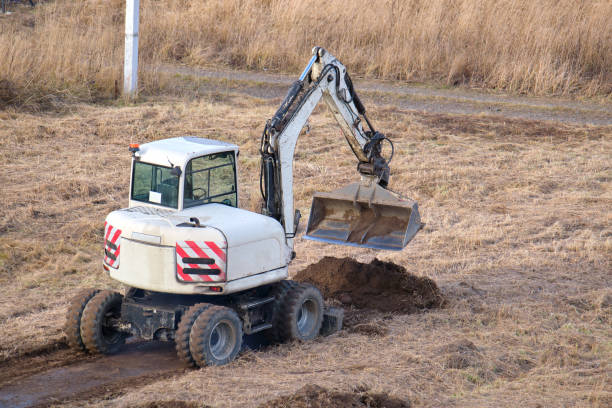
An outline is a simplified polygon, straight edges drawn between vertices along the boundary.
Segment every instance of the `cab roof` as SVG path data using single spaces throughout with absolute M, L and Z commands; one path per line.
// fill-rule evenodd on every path
M 140 161 L 169 167 L 171 162 L 173 166 L 180 166 L 182 169 L 192 158 L 204 155 L 229 151 L 239 152 L 239 147 L 233 144 L 221 141 L 190 136 L 165 139 L 147 143 L 140 146 L 140 150 L 135 154 Z

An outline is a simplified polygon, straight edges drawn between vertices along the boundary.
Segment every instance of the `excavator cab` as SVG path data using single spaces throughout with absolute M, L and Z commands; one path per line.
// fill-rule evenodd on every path
M 337 244 L 388 250 L 402 250 L 423 226 L 418 209 L 418 205 L 415 201 L 401 198 L 394 193 L 378 185 L 375 178 L 363 176 L 361 183 L 355 183 L 331 192 L 318 192 L 314 195 L 305 237 L 303 238 Z

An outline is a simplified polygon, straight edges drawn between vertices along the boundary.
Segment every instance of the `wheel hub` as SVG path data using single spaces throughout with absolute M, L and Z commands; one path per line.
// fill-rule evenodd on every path
M 317 306 L 315 302 L 310 299 L 306 299 L 303 303 L 298 314 L 297 325 L 298 331 L 302 334 L 309 333 L 317 320 Z
M 224 320 L 218 322 L 212 330 L 209 342 L 209 349 L 214 358 L 220 360 L 227 358 L 232 353 L 233 347 L 236 341 L 236 334 L 231 322 Z

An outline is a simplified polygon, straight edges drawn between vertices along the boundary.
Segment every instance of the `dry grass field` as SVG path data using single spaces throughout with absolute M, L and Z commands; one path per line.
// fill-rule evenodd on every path
M 303 67 L 314 44 L 325 46 L 350 68 L 352 73 L 370 77 L 416 81 L 433 81 L 443 86 L 461 84 L 520 93 L 611 97 L 612 87 L 612 2 L 605 0 L 434 0 L 334 1 L 296 0 L 204 0 L 162 2 L 142 0 L 140 62 L 150 69 L 142 74 L 142 93 L 154 93 L 164 86 L 152 69 L 163 62 L 179 62 L 194 66 L 225 66 L 296 73 Z M 22 6 L 16 14 L 0 17 L 0 102 L 37 107 L 67 99 L 92 100 L 113 95 L 116 81 L 121 84 L 123 44 L 124 1 L 120 0 L 40 1 L 34 11 Z
M 417 406 L 542 407 L 562 406 L 607 407 L 612 403 L 611 371 L 612 345 L 612 202 L 612 127 L 578 126 L 477 116 L 416 113 L 385 105 L 374 105 L 366 99 L 372 121 L 396 142 L 397 152 L 392 165 L 391 187 L 418 200 L 426 227 L 403 252 L 391 253 L 322 244 L 298 239 L 291 275 L 326 256 L 351 257 L 366 263 L 375 257 L 404 266 L 409 272 L 436 280 L 448 302 L 444 308 L 408 315 L 373 313 L 367 318 L 386 330 L 362 333 L 345 331 L 307 344 L 282 345 L 244 354 L 228 366 L 186 371 L 144 380 L 134 386 L 63 402 L 56 405 L 131 406 L 173 406 L 184 400 L 184 406 L 255 407 L 311 384 L 342 392 L 365 391 L 388 394 Z M 241 207 L 254 209 L 258 200 L 259 138 L 264 121 L 273 114 L 279 101 L 210 92 L 189 98 L 156 97 L 133 104 L 99 105 L 73 104 L 58 112 L 31 113 L 10 108 L 0 111 L 2 209 L 0 213 L 0 367 L 26 366 L 52 350 L 65 348 L 61 329 L 68 298 L 85 286 L 122 288 L 101 269 L 103 220 L 107 212 L 126 205 L 130 157 L 126 144 L 188 134 L 226 140 L 241 145 L 239 175 Z M 307 218 L 312 192 L 340 187 L 355 180 L 354 159 L 329 113 L 319 108 L 311 120 L 311 133 L 300 138 L 295 165 L 297 206 Z
M 394 81 L 425 81 L 434 87 L 464 85 L 523 94 L 562 95 L 603 106 L 596 119 L 606 119 L 612 91 L 612 2 L 600 0 L 523 0 L 341 1 L 245 0 L 141 1 L 141 98 L 133 103 L 113 98 L 123 56 L 123 0 L 42 1 L 33 9 L 19 6 L 14 14 L 0 18 L 0 306 L 0 407 L 7 388 L 54 367 L 70 367 L 78 374 L 83 362 L 98 364 L 121 379 L 54 400 L 36 400 L 44 406 L 152 407 L 257 407 L 308 406 L 308 399 L 323 401 L 322 406 L 359 404 L 428 407 L 612 407 L 612 127 L 510 118 L 513 103 L 500 104 L 482 98 L 474 102 L 474 111 L 498 110 L 497 115 L 418 112 L 400 104 L 412 97 L 374 89 L 361 95 L 373 123 L 395 142 L 390 188 L 418 201 L 425 227 L 401 253 L 320 244 L 297 237 L 292 276 L 327 256 L 369 263 L 376 258 L 400 265 L 410 273 L 435 280 L 445 299 L 443 307 L 407 314 L 348 309 L 351 319 L 361 319 L 363 330 L 348 329 L 306 344 L 284 344 L 242 353 L 232 365 L 195 370 L 172 368 L 164 354 L 149 364 L 171 367 L 161 374 L 137 375 L 127 381 L 105 358 L 77 355 L 68 350 L 61 330 L 69 298 L 85 287 L 124 289 L 101 269 L 104 218 L 108 212 L 127 205 L 130 164 L 128 144 L 190 134 L 239 144 L 239 207 L 257 211 L 259 202 L 259 139 L 266 119 L 272 116 L 281 100 L 267 95 L 279 85 L 247 80 L 214 79 L 157 71 L 159 64 L 298 72 L 307 60 L 312 45 L 322 44 L 359 76 Z M 312 192 L 333 190 L 356 180 L 355 160 L 331 115 L 319 106 L 310 120 L 311 132 L 300 137 L 294 162 L 296 207 L 307 221 Z M 580 101 L 575 106 L 547 104 L 533 118 L 572 115 L 581 120 Z M 429 95 L 423 103 L 436 104 L 445 98 Z M 76 374 L 65 387 L 85 381 Z

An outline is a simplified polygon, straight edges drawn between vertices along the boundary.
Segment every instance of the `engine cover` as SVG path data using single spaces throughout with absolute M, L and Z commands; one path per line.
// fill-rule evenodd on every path
M 112 278 L 133 287 L 165 293 L 202 294 L 226 294 L 236 290 L 242 290 L 270 282 L 270 275 L 274 275 L 273 281 L 286 277 L 288 264 L 291 258 L 291 252 L 285 241 L 284 230 L 279 222 L 267 216 L 220 204 L 207 204 L 180 211 L 173 211 L 149 207 L 135 207 L 114 211 L 107 216 L 106 224 L 121 232 L 113 245 L 120 248 L 121 262 L 110 264 L 107 256 L 104 261 Z M 190 222 L 192 218 L 197 218 L 197 222 Z M 209 287 L 216 287 L 212 292 Z

